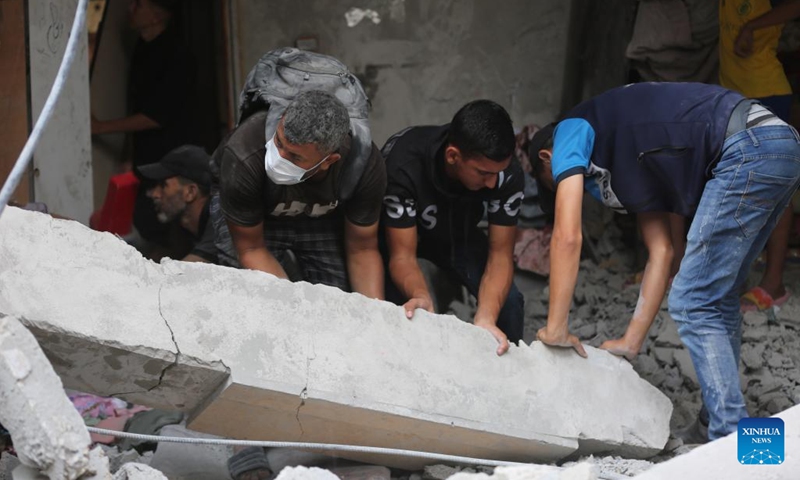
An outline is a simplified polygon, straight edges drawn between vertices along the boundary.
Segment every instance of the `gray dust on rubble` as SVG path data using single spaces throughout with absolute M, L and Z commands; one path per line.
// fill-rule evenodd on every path
M 744 317 L 740 369 L 740 378 L 750 415 L 760 417 L 771 416 L 800 402 L 800 297 L 795 295 L 777 311 L 745 313 Z M 596 244 L 600 254 L 599 263 L 586 259 L 581 262 L 579 279 L 570 316 L 570 328 L 584 343 L 597 347 L 606 340 L 619 337 L 624 333 L 638 299 L 639 284 L 633 284 L 635 261 L 634 251 L 622 244 L 620 231 L 611 224 Z M 671 423 L 673 431 L 694 421 L 701 405 L 699 383 L 688 351 L 683 347 L 674 322 L 669 315 L 665 298 L 638 357 L 631 362 L 637 372 L 671 399 L 675 407 Z M 528 343 L 534 339 L 536 331 L 546 323 L 548 290 L 544 285 L 539 291 L 524 291 L 526 304 L 525 338 Z M 790 292 L 800 292 L 800 268 L 788 265 L 784 277 Z M 761 271 L 753 271 L 747 286 L 757 284 Z

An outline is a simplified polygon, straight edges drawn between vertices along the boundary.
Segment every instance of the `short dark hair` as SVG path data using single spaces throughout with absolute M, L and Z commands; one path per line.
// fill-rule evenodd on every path
M 494 161 L 499 162 L 507 160 L 514 152 L 516 141 L 510 116 L 502 106 L 490 100 L 477 100 L 464 105 L 455 115 L 450 126 L 448 136 L 448 142 L 459 149 L 464 157 L 471 158 L 481 155 Z
M 532 175 L 536 181 L 539 207 L 547 214 L 552 215 L 555 210 L 555 192 L 545 185 L 542 179 L 545 167 L 543 161 L 538 154 L 542 150 L 552 150 L 554 145 L 554 132 L 557 124 L 555 122 L 547 125 L 538 130 L 531 139 L 528 145 L 528 156 L 532 170 Z
M 542 161 L 539 155 L 539 150 L 552 150 L 554 144 L 553 141 L 553 136 L 556 124 L 555 122 L 547 125 L 538 130 L 528 144 L 528 155 L 532 170 L 532 172 L 537 178 L 542 173 L 543 165 Z

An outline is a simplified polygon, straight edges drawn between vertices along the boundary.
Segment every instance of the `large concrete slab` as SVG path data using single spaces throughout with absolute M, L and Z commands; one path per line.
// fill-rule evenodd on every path
M 17 315 L 35 336 L 67 388 L 109 396 L 120 396 L 134 402 L 160 408 L 193 411 L 228 378 L 227 369 L 218 359 L 207 361 L 179 354 L 167 322 L 159 312 L 159 294 L 164 274 L 161 267 L 144 259 L 140 254 L 113 235 L 94 232 L 75 222 L 56 220 L 44 215 L 35 215 L 16 209 L 6 209 L 0 222 L 0 313 Z M 77 250 L 72 248 L 76 242 L 83 245 Z
M 671 404 L 667 398 L 639 377 L 626 361 L 590 347 L 588 360 L 567 351 L 547 348 L 540 344 L 512 349 L 504 357 L 496 357 L 494 340 L 487 332 L 449 316 L 421 314 L 409 322 L 399 307 L 328 287 L 289 283 L 263 273 L 168 261 L 160 266 L 145 260 L 113 236 L 90 231 L 75 223 L 54 220 L 42 215 L 9 208 L 0 221 L 0 312 L 17 315 L 44 331 L 84 340 L 82 361 L 58 366 L 61 376 L 80 382 L 85 390 L 109 393 L 112 378 L 144 376 L 145 357 L 160 367 L 177 357 L 179 367 L 163 369 L 164 377 L 153 391 L 136 390 L 137 401 L 168 403 L 192 413 L 191 428 L 213 434 L 253 439 L 344 443 L 412 449 L 506 460 L 548 462 L 573 454 L 606 453 L 642 457 L 657 453 L 667 441 Z M 352 454 L 347 457 L 415 469 L 426 461 Z M 58 350 L 62 358 L 75 359 L 71 345 Z M 218 385 L 223 365 L 232 373 L 223 385 Z M 113 362 L 104 358 L 114 348 Z
M 636 480 L 703 480 L 714 479 L 737 480 L 797 480 L 800 476 L 800 404 L 774 416 L 784 420 L 784 462 L 779 465 L 744 465 L 739 462 L 738 453 L 738 434 L 734 433 L 723 438 L 696 448 L 690 452 L 660 464 L 635 477 Z

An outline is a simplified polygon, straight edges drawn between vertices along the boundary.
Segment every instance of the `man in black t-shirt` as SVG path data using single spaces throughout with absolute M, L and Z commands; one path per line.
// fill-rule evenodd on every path
M 417 261 L 417 257 L 425 258 L 456 275 L 478 301 L 474 324 L 488 330 L 499 342 L 497 353 L 501 356 L 508 348 L 508 341 L 517 342 L 523 338 L 523 297 L 513 284 L 513 253 L 517 219 L 523 196 L 524 179 L 522 169 L 511 157 L 516 143 L 510 118 L 502 106 L 487 100 L 478 100 L 465 105 L 455 116 L 451 124 L 409 128 L 390 138 L 382 151 L 386 159 L 388 184 L 383 207 L 382 222 L 388 256 L 387 299 L 404 304 L 409 319 L 417 308 L 434 311 L 431 296 Z M 489 226 L 488 237 L 476 227 L 486 210 Z
M 174 149 L 158 162 L 142 166 L 137 169 L 140 175 L 156 185 L 148 190 L 147 194 L 154 202 L 158 220 L 163 223 L 178 222 L 192 237 L 192 250 L 181 260 L 194 262 L 217 263 L 217 255 L 214 240 L 214 230 L 209 219 L 210 191 L 211 187 L 210 158 L 203 148 L 192 145 L 186 145 Z
M 351 147 L 350 120 L 346 107 L 333 95 L 320 91 L 309 91 L 300 94 L 287 106 L 273 136 L 265 138 L 266 111 L 257 112 L 244 120 L 221 144 L 213 155 L 212 168 L 217 192 L 212 197 L 211 216 L 216 232 L 216 241 L 222 264 L 264 271 L 287 279 L 288 251 L 294 255 L 303 280 L 354 291 L 373 298 L 383 298 L 383 265 L 378 247 L 378 224 L 386 181 L 385 164 L 375 144 L 359 178 L 348 178 L 356 171 L 346 166 L 355 159 L 356 149 Z M 355 189 L 345 198 L 340 187 L 346 181 L 357 180 Z

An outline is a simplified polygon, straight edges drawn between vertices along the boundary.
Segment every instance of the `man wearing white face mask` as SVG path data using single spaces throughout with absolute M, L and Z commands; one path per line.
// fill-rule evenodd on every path
M 320 283 L 358 292 L 373 298 L 383 298 L 383 265 L 378 248 L 377 234 L 383 196 L 386 186 L 385 164 L 375 144 L 358 179 L 347 178 L 354 173 L 345 167 L 356 153 L 351 146 L 350 119 L 346 108 L 336 97 L 320 90 L 300 93 L 287 107 L 272 138 L 265 138 L 266 110 L 250 115 L 224 140 L 212 157 L 216 193 L 212 199 L 211 214 L 222 264 L 263 271 L 284 278 L 289 278 L 286 268 L 290 261 L 289 251 L 294 256 L 300 279 L 313 283 Z M 341 186 L 344 181 L 358 182 L 349 198 L 342 198 Z

